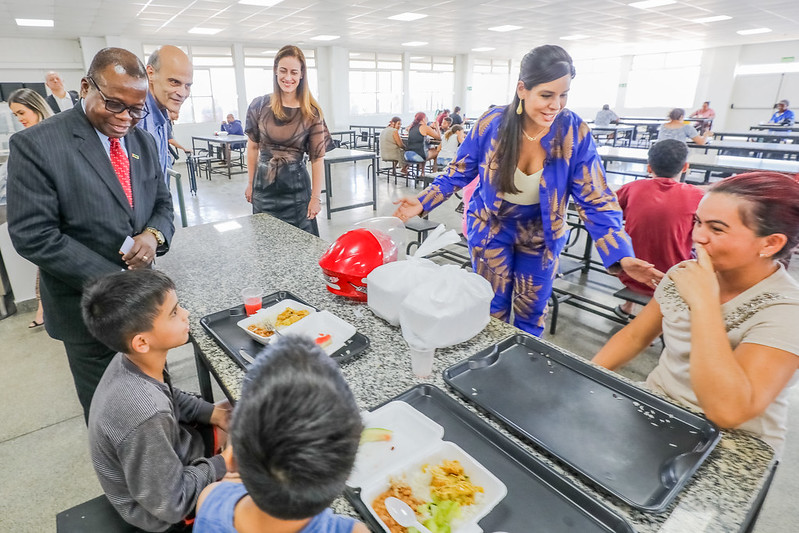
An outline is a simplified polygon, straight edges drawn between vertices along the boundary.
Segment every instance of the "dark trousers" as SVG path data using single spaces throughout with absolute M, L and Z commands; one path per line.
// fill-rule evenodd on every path
M 94 340 L 78 343 L 72 342 L 64 342 L 65 347 L 78 398 L 83 408 L 85 421 L 88 423 L 89 410 L 94 393 L 99 382 L 108 365 L 116 353 L 98 341 Z

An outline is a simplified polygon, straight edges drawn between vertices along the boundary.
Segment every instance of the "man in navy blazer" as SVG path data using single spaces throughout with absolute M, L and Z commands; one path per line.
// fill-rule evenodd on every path
M 81 319 L 80 302 L 84 285 L 95 277 L 126 269 L 151 268 L 155 255 L 166 252 L 174 232 L 172 200 L 164 181 L 154 140 L 148 133 L 134 127 L 146 110 L 145 105 L 148 85 L 145 67 L 133 53 L 119 48 L 106 48 L 97 53 L 81 83 L 82 101 L 73 108 L 11 137 L 8 165 L 8 220 L 11 239 L 18 253 L 38 266 L 41 272 L 41 294 L 48 334 L 64 343 L 80 402 L 87 418 L 94 391 L 114 352 L 92 337 Z M 116 159 L 127 157 L 132 195 L 132 207 L 111 161 L 112 139 L 120 139 L 124 152 Z M 128 252 L 120 251 L 125 241 Z

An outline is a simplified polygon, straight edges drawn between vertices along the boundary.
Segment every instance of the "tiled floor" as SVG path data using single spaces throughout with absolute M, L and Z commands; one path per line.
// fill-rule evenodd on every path
M 90 464 L 87 448 L 87 434 L 61 343 L 50 339 L 42 329 L 30 330 L 26 328 L 34 313 L 29 310 L 0 321 L 0 402 L 4 414 L 0 434 L 0 532 L 43 533 L 55 531 L 55 513 L 101 494 L 101 490 Z M 799 518 L 793 497 L 799 490 L 799 392 L 795 392 L 787 449 L 757 526 L 756 533 L 790 532 L 799 530 Z M 211 182 L 201 178 L 197 197 L 186 194 L 187 219 L 190 225 L 221 221 L 249 214 L 251 206 L 244 201 L 246 174 L 237 174 L 230 180 L 216 174 Z M 557 335 L 546 337 L 566 349 L 586 357 L 592 356 L 619 326 L 604 319 L 567 305 L 561 307 Z M 413 190 L 380 178 L 378 184 L 378 210 L 364 208 L 334 213 L 331 222 L 322 215 L 319 220 L 321 237 L 330 241 L 348 229 L 352 223 L 377 215 L 390 215 L 394 208 L 391 202 Z M 334 165 L 334 206 L 347 197 L 365 201 L 371 194 L 365 177 L 366 163 Z M 176 385 L 187 390 L 198 390 L 192 352 L 187 346 L 170 353 L 169 364 Z M 624 370 L 625 375 L 641 380 L 656 362 L 658 348 L 654 347 Z M 460 228 L 460 216 L 453 211 L 459 200 L 452 199 L 432 213 L 431 219 L 456 229 Z M 610 280 L 604 274 L 592 273 L 585 280 L 574 274 L 570 278 L 589 292 Z M 799 264 L 791 270 L 799 277 Z M 181 239 L 179 228 L 174 239 Z M 176 170 L 185 171 L 179 164 Z M 608 303 L 619 303 L 609 298 Z

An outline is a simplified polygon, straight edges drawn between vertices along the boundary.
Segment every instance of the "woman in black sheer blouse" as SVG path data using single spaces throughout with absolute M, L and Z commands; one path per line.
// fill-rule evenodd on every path
M 303 52 L 295 46 L 287 45 L 280 49 L 274 60 L 274 88 L 272 93 L 254 99 L 248 108 L 245 132 L 248 136 L 247 151 L 249 183 L 244 195 L 253 206 L 253 213 L 267 213 L 308 232 L 318 236 L 318 228 L 315 218 L 321 209 L 321 193 L 324 177 L 323 159 L 330 137 L 320 106 L 312 96 L 308 87 L 306 61 Z M 302 156 L 307 153 L 311 161 L 311 180 Z

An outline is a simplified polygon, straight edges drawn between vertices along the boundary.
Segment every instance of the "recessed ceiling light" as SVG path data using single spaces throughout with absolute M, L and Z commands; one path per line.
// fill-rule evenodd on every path
M 414 47 L 427 45 L 428 43 L 429 42 L 415 41 L 412 41 L 408 42 L 402 43 L 402 46 Z
M 323 41 L 330 41 L 335 40 L 340 38 L 340 36 L 338 35 L 326 35 L 322 34 L 324 35 L 320 35 L 313 37 L 311 37 L 310 40 Z
M 495 50 L 495 48 L 493 47 L 479 47 L 471 49 L 471 51 L 476 52 L 482 52 Z
M 500 32 L 506 32 L 518 30 L 523 28 L 521 26 L 511 25 L 503 25 L 499 26 L 487 28 L 491 31 Z
M 713 16 L 694 19 L 693 18 L 692 22 L 697 23 L 708 23 L 727 20 L 730 20 L 732 17 L 724 15 L 720 15 L 718 16 Z
M 392 20 L 403 21 L 412 21 L 424 18 L 429 16 L 425 14 L 409 12 L 399 14 L 388 17 L 388 19 Z
M 270 7 L 276 5 L 284 0 L 239 0 L 239 4 L 249 5 L 253 5 L 266 7 Z
M 669 5 L 676 3 L 676 0 L 646 0 L 627 4 L 631 7 L 642 9 L 647 9 Z
M 188 29 L 188 33 L 204 35 L 214 35 L 218 33 L 223 30 L 216 28 L 212 28 L 196 27 L 189 30 Z
M 572 35 L 568 35 L 559 38 L 562 40 L 580 40 L 585 39 L 589 37 L 588 35 L 580 34 L 576 34 Z
M 766 28 L 764 27 L 762 28 L 757 28 L 753 29 L 741 30 L 737 31 L 738 34 L 743 35 L 753 35 L 757 34 L 768 33 L 772 31 L 770 28 Z
M 44 27 L 54 27 L 54 21 L 50 19 L 25 19 L 17 18 L 15 23 L 19 26 Z
M 277 54 L 278 51 L 276 50 L 265 50 L 267 51 L 262 51 L 261 54 L 266 55 L 272 55 Z

